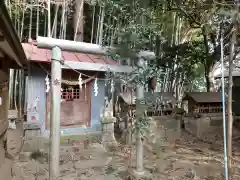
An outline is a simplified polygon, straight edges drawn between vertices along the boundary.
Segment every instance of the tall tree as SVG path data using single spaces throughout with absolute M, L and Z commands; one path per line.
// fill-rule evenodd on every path
M 235 11 L 233 12 L 232 21 L 233 27 L 231 35 L 230 44 L 230 49 L 228 61 L 229 66 L 228 85 L 228 100 L 227 107 L 228 117 L 228 121 L 227 142 L 227 146 L 228 164 L 228 168 L 231 173 L 232 163 L 232 130 L 233 122 L 232 103 L 232 93 L 233 79 L 232 75 L 233 67 L 233 62 L 235 57 L 234 57 L 236 49 L 235 47 L 236 45 L 236 35 L 238 26 L 239 14 L 239 5 L 240 5 L 239 1 L 236 0 L 235 3 Z
M 84 27 L 83 29 L 84 25 L 84 18 L 83 14 L 84 8 L 84 0 L 76 0 L 75 3 L 74 20 L 74 24 L 73 22 L 74 28 L 74 40 L 79 41 L 83 41 L 84 35 L 84 31 L 83 33 Z

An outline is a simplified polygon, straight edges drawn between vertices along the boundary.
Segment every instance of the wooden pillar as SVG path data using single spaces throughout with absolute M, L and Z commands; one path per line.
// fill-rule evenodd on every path
M 62 76 L 61 65 L 61 59 L 62 55 L 61 54 L 61 49 L 56 46 L 52 48 L 52 52 L 51 71 L 51 75 L 52 79 L 51 80 L 51 106 L 50 127 L 50 170 L 49 172 L 50 180 L 54 180 L 58 178 L 59 176 L 59 166 L 60 146 L 60 115 L 61 95 L 61 80 Z

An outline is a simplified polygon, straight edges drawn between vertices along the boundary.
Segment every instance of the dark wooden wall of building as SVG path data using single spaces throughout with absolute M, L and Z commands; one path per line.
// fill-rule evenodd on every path
M 233 97 L 232 96 L 233 100 L 233 104 L 232 102 L 233 110 L 234 115 L 239 116 L 240 116 L 240 77 L 233 77 L 233 85 L 232 89 Z
M 240 116 L 240 85 L 236 86 L 235 84 L 232 89 L 233 91 L 233 101 L 232 106 L 234 115 Z

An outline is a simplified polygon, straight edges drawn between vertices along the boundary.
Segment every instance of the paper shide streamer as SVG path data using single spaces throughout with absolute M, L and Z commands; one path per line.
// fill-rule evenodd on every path
M 96 77 L 94 84 L 94 92 L 96 97 L 98 94 L 98 85 L 97 82 L 98 84 L 97 80 L 98 81 Z
M 46 85 L 46 92 L 48 93 L 50 89 L 50 83 L 48 75 L 47 75 L 45 79 Z
M 79 74 L 79 79 L 78 77 L 79 85 L 80 90 L 82 90 L 82 84 L 83 86 L 82 77 L 81 76 L 83 75 Z

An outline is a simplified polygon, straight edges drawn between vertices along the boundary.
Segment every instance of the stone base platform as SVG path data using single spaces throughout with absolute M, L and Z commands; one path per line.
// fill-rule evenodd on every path
M 145 170 L 141 172 L 138 172 L 134 169 L 129 169 L 128 171 L 130 179 L 133 180 L 151 180 L 152 178 L 152 177 L 151 173 Z

